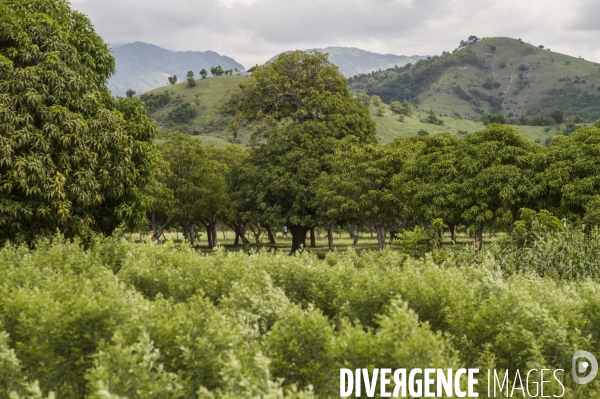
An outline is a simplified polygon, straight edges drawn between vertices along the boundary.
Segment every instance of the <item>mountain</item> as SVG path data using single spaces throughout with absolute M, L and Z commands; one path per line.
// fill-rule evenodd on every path
M 432 110 L 438 114 L 472 118 L 487 113 L 501 112 L 507 117 L 514 119 L 525 117 L 547 117 L 555 110 L 561 110 L 565 116 L 572 115 L 589 122 L 600 118 L 600 66 L 596 63 L 550 51 L 540 46 L 534 46 L 517 39 L 498 37 L 476 41 L 463 48 L 419 61 L 411 67 L 394 68 L 349 79 L 353 93 L 363 92 L 372 95 L 379 95 L 385 103 L 407 100 L 418 105 L 422 110 Z
M 117 74 L 109 80 L 108 87 L 114 95 L 124 96 L 126 91 L 130 88 L 134 90 L 139 94 L 166 85 L 168 76 L 177 75 L 179 81 L 184 81 L 188 71 L 192 70 L 198 78 L 200 69 L 210 70 L 211 67 L 220 65 L 225 69 L 236 69 L 243 70 L 243 66 L 230 57 L 220 55 L 214 51 L 198 52 L 191 51 L 179 52 L 171 51 L 154 45 L 140 42 L 136 42 L 112 47 L 112 51 L 116 61 Z
M 347 77 L 351 77 L 362 74 L 366 74 L 374 71 L 383 70 L 397 66 L 401 67 L 409 63 L 416 63 L 418 60 L 428 58 L 424 56 L 410 56 L 387 54 L 381 54 L 367 51 L 356 48 L 342 47 L 329 47 L 321 49 L 310 49 L 324 53 L 328 53 L 330 61 L 337 66 L 342 74 Z M 280 55 L 276 55 L 268 61 L 272 62 Z

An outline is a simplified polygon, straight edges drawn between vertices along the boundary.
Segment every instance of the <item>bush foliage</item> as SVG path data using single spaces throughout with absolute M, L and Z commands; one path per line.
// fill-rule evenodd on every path
M 569 375 L 571 356 L 578 349 L 600 352 L 600 306 L 598 277 L 566 282 L 515 268 L 524 258 L 508 257 L 504 264 L 495 260 L 492 251 L 476 256 L 456 252 L 439 265 L 428 255 L 418 260 L 395 251 L 331 253 L 322 260 L 309 253 L 290 256 L 279 253 L 246 254 L 217 251 L 210 255 L 199 255 L 187 247 L 139 245 L 115 238 L 99 239 L 85 252 L 80 245 L 56 239 L 32 251 L 23 247 L 5 247 L 0 253 L 0 365 L 0 397 L 46 397 L 52 393 L 61 398 L 290 398 L 339 397 L 339 368 L 415 368 L 434 367 L 447 368 L 470 367 L 527 370 L 531 368 L 565 369 L 566 397 L 592 397 L 600 393 L 597 382 L 583 386 L 576 392 Z M 536 224 L 525 222 L 524 230 Z

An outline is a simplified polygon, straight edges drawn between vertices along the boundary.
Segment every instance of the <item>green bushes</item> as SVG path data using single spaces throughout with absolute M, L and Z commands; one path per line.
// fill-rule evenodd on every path
M 266 397 L 285 398 L 338 397 L 339 368 L 450 368 L 467 367 L 521 369 L 538 368 L 565 369 L 566 398 L 577 397 L 569 376 L 571 356 L 577 349 L 600 353 L 600 285 L 595 269 L 580 276 L 581 281 L 560 281 L 539 275 L 564 276 L 533 268 L 533 264 L 557 257 L 559 251 L 599 241 L 595 232 L 578 236 L 564 233 L 551 242 L 543 227 L 538 238 L 523 245 L 511 244 L 514 251 L 496 259 L 493 250 L 471 257 L 458 252 L 437 263 L 428 255 L 419 261 L 396 251 L 331 253 L 323 261 L 309 253 L 293 256 L 280 253 L 250 255 L 220 251 L 204 257 L 185 247 L 140 245 L 110 238 L 95 241 L 89 250 L 57 239 L 34 250 L 6 246 L 0 253 L 0 399 L 7 398 L 10 390 L 24 397 L 46 397 L 53 391 L 60 398 L 227 398 Z M 591 267 L 592 252 L 567 261 L 576 270 Z M 579 389 L 577 396 L 592 397 L 599 393 L 597 380 Z M 525 231 L 535 231 L 540 214 L 523 218 Z M 551 255 L 533 253 L 552 249 Z

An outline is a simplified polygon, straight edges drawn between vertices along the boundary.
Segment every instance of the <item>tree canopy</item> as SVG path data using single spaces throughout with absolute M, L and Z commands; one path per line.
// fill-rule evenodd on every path
M 2 0 L 0 4 L 0 141 L 0 241 L 30 242 L 38 237 L 56 233 L 57 228 L 68 236 L 84 235 L 93 230 L 109 233 L 121 223 L 135 223 L 142 217 L 146 199 L 140 189 L 148 180 L 151 167 L 152 140 L 157 126 L 147 115 L 143 103 L 136 99 L 113 99 L 106 87 L 107 80 L 115 72 L 115 64 L 107 46 L 95 32 L 87 17 L 70 9 L 65 0 Z
M 353 97 L 348 88 L 348 82 L 333 64 L 328 61 L 327 54 L 297 51 L 282 55 L 273 63 L 257 67 L 248 81 L 241 83 L 225 106 L 224 111 L 235 113 L 234 126 L 247 125 L 253 130 L 253 139 L 258 146 L 253 149 L 248 160 L 267 174 L 265 201 L 271 208 L 278 207 L 281 219 L 286 221 L 294 238 L 293 250 L 298 248 L 308 229 L 316 224 L 315 186 L 314 182 L 321 172 L 331 169 L 326 156 L 332 152 L 336 142 L 348 136 L 355 136 L 360 143 L 376 143 L 375 126 L 366 107 Z

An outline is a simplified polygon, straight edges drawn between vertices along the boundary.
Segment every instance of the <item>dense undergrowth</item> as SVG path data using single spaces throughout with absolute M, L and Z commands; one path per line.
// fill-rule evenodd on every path
M 282 398 L 339 397 L 339 368 L 462 368 L 525 370 L 536 368 L 562 369 L 567 398 L 600 396 L 598 381 L 576 388 L 570 377 L 571 356 L 578 349 L 600 354 L 600 302 L 598 274 L 551 273 L 535 267 L 569 246 L 572 271 L 582 264 L 575 243 L 562 234 L 563 248 L 546 236 L 538 239 L 539 251 L 532 244 L 515 246 L 500 257 L 493 249 L 480 255 L 459 251 L 414 259 L 397 251 L 332 253 L 322 260 L 308 253 L 298 255 L 229 253 L 219 250 L 205 257 L 186 247 L 140 245 L 113 238 L 99 239 L 86 251 L 79 244 L 65 242 L 58 238 L 31 251 L 23 247 L 6 247 L 0 253 L 0 398 L 45 398 L 53 392 L 59 398 Z M 487 385 L 484 372 L 480 376 L 481 390 Z M 560 386 L 552 386 L 552 393 L 560 395 Z

